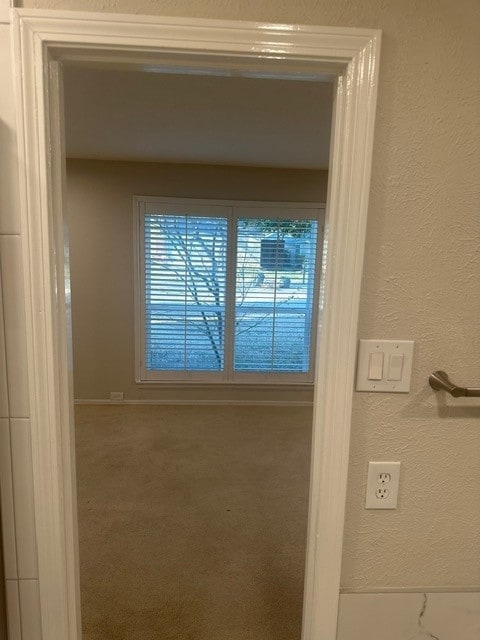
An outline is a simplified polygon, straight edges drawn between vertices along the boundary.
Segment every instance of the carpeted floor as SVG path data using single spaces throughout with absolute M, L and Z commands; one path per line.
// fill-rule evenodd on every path
M 300 640 L 310 448 L 311 409 L 300 407 L 91 406 L 76 406 L 77 468 L 83 632 L 83 640 Z

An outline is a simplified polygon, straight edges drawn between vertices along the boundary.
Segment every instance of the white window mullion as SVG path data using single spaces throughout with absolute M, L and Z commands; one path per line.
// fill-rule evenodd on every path
M 227 244 L 226 291 L 225 318 L 225 341 L 224 362 L 225 380 L 231 382 L 233 378 L 233 364 L 234 350 L 235 328 L 235 297 L 236 275 L 236 261 L 237 224 L 234 206 L 230 211 L 228 223 Z
M 316 281 L 315 274 L 317 262 L 316 260 L 318 245 L 318 239 L 320 235 L 320 226 L 318 226 L 316 241 L 316 243 L 309 251 L 309 259 L 307 273 L 306 272 L 307 280 L 307 310 L 305 314 L 304 325 L 305 346 L 304 355 L 304 365 L 306 369 L 309 365 L 312 358 L 308 358 L 308 353 L 313 354 L 314 345 L 312 342 L 313 327 L 312 322 L 314 315 L 314 306 L 315 302 L 314 298 Z M 312 259 L 313 258 L 314 267 L 312 270 Z M 312 233 L 310 231 L 310 242 Z M 305 268 L 303 273 L 305 276 Z
M 275 346 L 276 338 L 275 334 L 276 326 L 277 304 L 278 280 L 278 245 L 280 238 L 280 230 L 277 222 L 277 230 L 276 234 L 277 242 L 276 261 L 277 265 L 275 270 L 274 281 L 274 294 L 272 316 L 272 326 L 271 359 L 271 366 L 272 372 L 275 368 Z
M 136 290 L 135 300 L 136 358 L 136 380 L 139 381 L 145 378 L 146 362 L 145 343 L 146 309 L 145 265 L 144 225 L 145 203 L 141 201 L 137 201 L 134 222 L 134 248 L 135 270 L 135 284 Z
M 184 312 L 185 316 L 184 331 L 184 369 L 187 370 L 187 348 L 188 326 L 188 316 L 187 312 L 188 304 L 188 273 L 187 264 L 185 261 L 184 266 L 184 277 L 185 281 L 184 292 Z M 187 216 L 184 217 L 185 223 L 185 236 L 187 247 L 188 245 L 188 221 Z

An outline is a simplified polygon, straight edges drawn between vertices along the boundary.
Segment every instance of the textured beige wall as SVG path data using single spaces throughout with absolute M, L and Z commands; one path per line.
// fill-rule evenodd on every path
M 355 394 L 343 575 L 343 587 L 358 589 L 410 586 L 480 586 L 480 405 L 478 401 L 454 400 L 434 396 L 427 386 L 427 376 L 433 369 L 443 367 L 461 382 L 480 383 L 480 277 L 479 232 L 480 118 L 480 6 L 477 0 L 361 0 L 242 0 L 40 0 L 25 0 L 25 6 L 36 7 L 111 11 L 381 28 L 384 35 L 383 41 L 364 280 L 360 314 L 360 337 L 414 338 L 416 347 L 411 393 L 407 395 Z M 391 512 L 364 511 L 363 498 L 366 466 L 368 459 L 400 459 L 404 465 L 398 511 Z
M 4 553 L 2 537 L 2 530 L 0 526 L 0 640 L 8 640 L 7 629 L 6 599 L 5 586 L 4 559 Z M 0 524 L 1 526 L 1 508 L 0 510 Z
M 248 388 L 244 386 L 228 386 L 179 387 L 135 385 L 134 375 L 133 202 L 133 195 L 150 195 L 203 198 L 326 202 L 327 171 L 263 169 L 239 167 L 69 160 L 67 167 L 67 185 L 70 238 L 75 398 L 80 399 L 105 399 L 110 397 L 110 391 L 123 391 L 126 399 L 209 400 L 279 400 L 312 401 L 312 389 L 290 390 Z

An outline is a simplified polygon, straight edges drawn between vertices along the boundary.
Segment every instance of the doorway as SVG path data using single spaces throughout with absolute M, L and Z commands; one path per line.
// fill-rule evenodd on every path
M 283 73 L 332 74 L 336 76 L 328 225 L 328 239 L 333 259 L 326 265 L 325 314 L 317 368 L 306 581 L 303 638 L 334 638 L 336 622 L 353 371 L 360 277 L 362 263 L 375 102 L 379 33 L 366 30 L 285 29 L 285 25 L 249 25 L 191 21 L 115 18 L 115 23 L 90 17 L 37 16 L 17 11 L 19 59 L 22 66 L 23 143 L 20 162 L 24 182 L 22 187 L 26 266 L 27 318 L 30 357 L 34 472 L 43 632 L 48 638 L 79 638 L 73 449 L 70 437 L 71 403 L 66 313 L 69 300 L 54 282 L 62 282 L 66 264 L 63 258 L 62 132 L 58 125 L 61 109 L 59 88 L 62 78 L 60 62 L 78 57 L 98 61 L 128 59 L 130 63 L 158 64 L 160 52 L 162 65 L 191 68 L 200 61 L 208 67 L 243 68 L 268 73 L 281 66 Z M 40 307 L 45 321 L 38 322 Z M 43 73 L 47 65 L 51 74 Z
M 259 78 L 236 75 L 153 73 L 128 69 L 64 65 L 67 220 L 73 344 L 77 486 L 83 639 L 136 638 L 245 638 L 300 639 L 306 546 L 313 388 L 334 82 L 305 79 Z

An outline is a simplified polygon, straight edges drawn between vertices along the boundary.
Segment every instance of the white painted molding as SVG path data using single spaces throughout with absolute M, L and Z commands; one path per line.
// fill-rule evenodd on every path
M 62 139 L 60 99 L 61 84 L 60 63 L 66 60 L 153 65 L 160 68 L 249 71 L 324 78 L 337 77 L 327 217 L 329 255 L 325 272 L 326 303 L 317 364 L 308 543 L 302 640 L 335 640 L 338 606 L 358 311 L 363 258 L 377 85 L 380 32 L 366 29 L 330 28 L 205 20 L 25 10 L 14 10 L 19 140 L 19 160 L 30 385 L 33 466 L 43 639 L 48 640 L 80 640 L 78 559 L 71 414 L 73 405 L 67 335 L 68 302 L 63 291 L 63 236 Z

